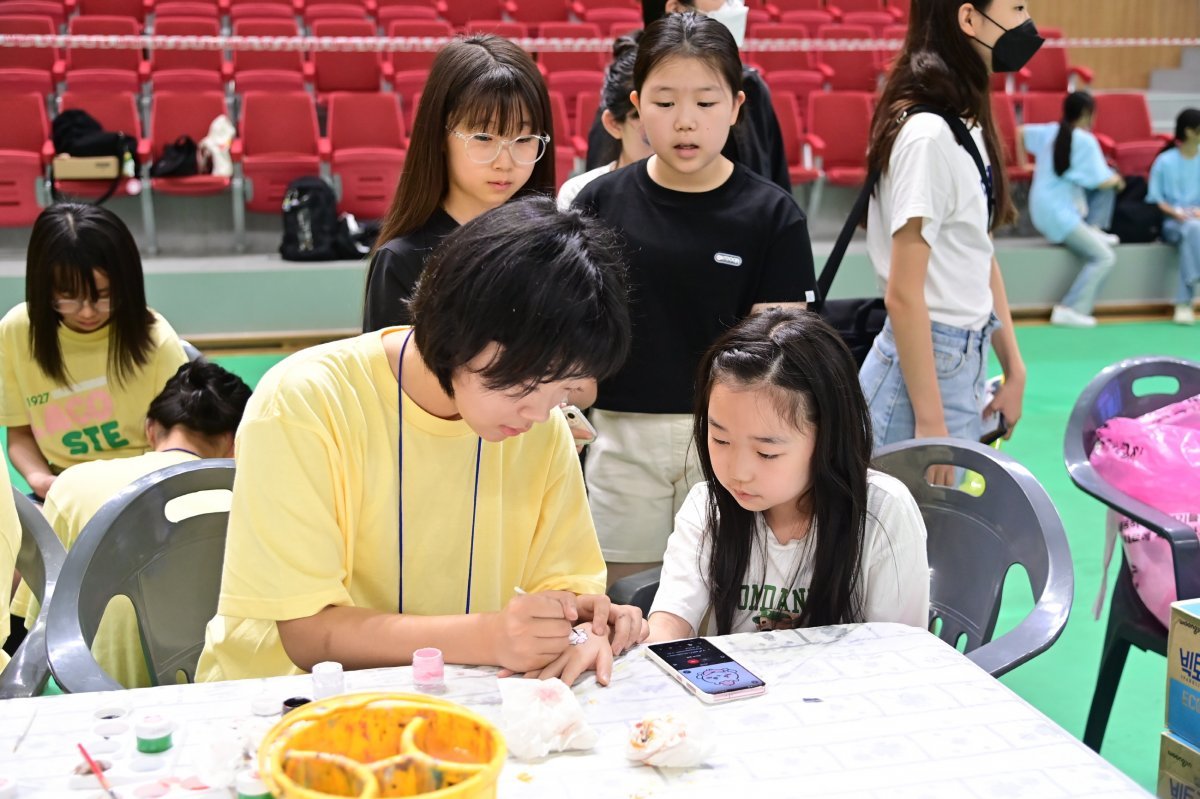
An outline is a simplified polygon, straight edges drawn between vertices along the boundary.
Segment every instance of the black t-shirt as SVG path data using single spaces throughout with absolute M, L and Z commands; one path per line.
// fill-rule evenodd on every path
M 781 129 L 770 98 L 770 91 L 759 72 L 749 66 L 743 69 L 743 90 L 746 96 L 739 122 L 732 127 L 722 154 L 731 161 L 742 164 L 752 171 L 772 181 L 789 192 L 791 187 Z M 602 108 L 597 113 L 589 132 L 586 168 L 592 170 L 615 159 L 619 151 L 619 142 L 613 147 L 614 141 L 601 122 Z
M 650 179 L 645 160 L 597 178 L 582 190 L 574 204 L 594 211 L 600 219 L 624 235 L 634 331 L 631 355 L 620 373 L 600 384 L 596 407 L 616 411 L 651 413 L 689 413 L 693 411 L 694 379 L 701 356 L 720 334 L 748 315 L 753 304 L 765 302 L 814 302 L 816 283 L 806 219 L 790 194 L 737 163 L 729 180 L 712 192 L 690 193 L 665 189 Z
M 363 332 L 369 332 L 391 326 L 411 324 L 411 318 L 407 307 L 427 259 L 445 236 L 457 229 L 458 223 L 439 207 L 421 228 L 405 236 L 391 239 L 376 250 L 368 269 L 364 311 Z

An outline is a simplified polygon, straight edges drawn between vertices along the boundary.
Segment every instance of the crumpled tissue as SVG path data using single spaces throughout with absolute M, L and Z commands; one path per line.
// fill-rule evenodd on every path
M 509 751 L 518 759 L 536 759 L 551 752 L 592 748 L 598 740 L 598 733 L 586 722 L 581 705 L 568 686 L 558 679 L 546 680 L 507 678 L 498 681 L 502 700 L 502 726 Z
M 652 766 L 678 768 L 688 768 L 701 765 L 714 749 L 716 743 L 706 719 L 701 714 L 662 713 L 648 715 L 638 722 L 631 725 L 627 750 L 627 758 Z

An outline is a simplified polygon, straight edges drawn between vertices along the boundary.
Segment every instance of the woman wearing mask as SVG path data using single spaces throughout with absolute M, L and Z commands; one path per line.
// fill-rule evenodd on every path
M 992 73 L 1020 70 L 1042 44 L 1023 0 L 913 0 L 907 37 L 890 73 L 872 121 L 868 163 L 882 175 L 868 212 L 868 251 L 885 296 L 889 318 L 861 368 L 860 379 L 871 410 L 875 446 L 907 439 L 949 436 L 979 440 L 983 415 L 1000 412 L 1011 429 L 1021 417 L 1026 372 L 1013 330 L 1005 289 L 991 238 L 993 228 L 1016 219 L 1003 169 L 992 169 L 1004 159 L 989 100 Z M 993 341 L 1006 381 L 985 408 L 983 398 L 989 346 Z M 930 480 L 947 486 L 955 480 L 952 467 L 937 467 Z M 958 136 L 943 113 L 960 123 Z M 940 113 L 921 113 L 918 105 Z

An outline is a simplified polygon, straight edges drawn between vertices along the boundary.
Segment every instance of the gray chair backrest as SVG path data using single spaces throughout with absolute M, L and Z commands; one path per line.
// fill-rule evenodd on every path
M 99 667 L 89 651 L 103 613 L 112 596 L 128 596 L 137 616 L 149 673 L 155 684 L 174 684 L 180 670 L 191 680 L 203 645 L 205 625 L 216 614 L 228 513 L 205 513 L 173 522 L 166 517 L 166 504 L 176 498 L 204 490 L 232 489 L 234 467 L 232 459 L 212 459 L 185 463 L 156 471 L 131 484 L 107 502 L 87 524 L 67 555 L 47 625 L 47 645 L 51 669 L 57 683 L 66 692 L 116 690 L 122 687 Z
M 965 635 L 965 652 L 970 659 L 996 677 L 1002 675 L 1050 647 L 1065 627 L 1073 599 L 1073 566 L 1063 524 L 1047 493 L 1029 471 L 1004 453 L 975 442 L 944 438 L 909 441 L 883 447 L 873 454 L 875 467 L 902 480 L 921 509 L 928 533 L 927 547 L 931 573 L 931 630 L 940 619 L 939 637 L 954 646 Z M 1006 575 L 1013 564 L 1020 564 L 1028 575 L 1035 600 L 1035 608 L 1017 627 L 993 641 Z M 924 477 L 928 468 L 936 464 L 947 464 L 980 473 L 986 485 L 978 498 L 958 489 L 930 485 Z
M 1194 531 L 1184 523 L 1118 490 L 1101 478 L 1089 461 L 1099 427 L 1113 417 L 1137 417 L 1200 393 L 1200 363 L 1172 357 L 1149 356 L 1124 360 L 1106 367 L 1084 389 L 1071 413 L 1064 439 L 1064 460 L 1072 482 L 1082 490 L 1117 511 L 1169 539 L 1173 551 L 1177 597 L 1200 597 L 1200 544 Z M 1171 391 L 1137 394 L 1134 385 L 1144 378 L 1173 377 L 1178 385 Z
M 50 675 L 45 639 L 45 630 L 49 604 L 65 558 L 65 551 L 61 542 L 39 509 L 23 494 L 13 488 L 13 498 L 22 532 L 16 567 L 41 606 L 35 621 L 13 657 L 0 675 L 0 699 L 35 696 L 41 692 L 47 683 Z

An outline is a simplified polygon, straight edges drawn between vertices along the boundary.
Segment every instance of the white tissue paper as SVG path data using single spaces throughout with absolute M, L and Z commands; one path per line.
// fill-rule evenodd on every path
M 559 679 L 544 680 L 513 678 L 499 679 L 499 688 L 502 699 L 503 730 L 509 751 L 518 759 L 536 759 L 552 752 L 574 749 L 588 749 L 595 746 L 599 735 L 584 719 L 582 707 L 568 686 Z
M 701 765 L 714 749 L 715 742 L 706 719 L 700 714 L 679 714 L 666 713 L 646 715 L 642 720 L 631 725 L 627 753 L 628 758 L 651 766 L 677 768 L 688 768 Z

